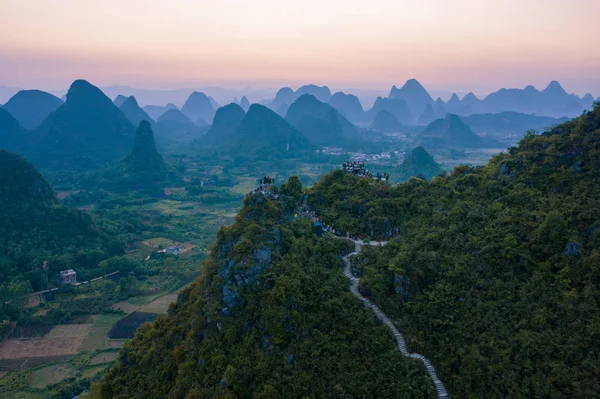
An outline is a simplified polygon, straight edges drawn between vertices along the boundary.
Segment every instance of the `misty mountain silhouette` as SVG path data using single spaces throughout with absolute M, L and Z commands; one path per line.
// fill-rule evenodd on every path
M 165 106 L 151 105 L 144 106 L 142 109 L 153 119 L 153 120 L 158 121 L 159 117 L 165 113 L 167 111 L 172 109 L 179 110 L 179 108 L 174 104 L 170 103 Z
M 117 107 L 121 107 L 122 104 L 126 101 L 128 97 L 124 95 L 119 94 L 114 98 L 113 102 Z
M 64 103 L 58 97 L 46 92 L 38 90 L 21 90 L 12 97 L 3 107 L 14 116 L 23 128 L 31 130 L 38 127 L 46 117 L 56 110 L 56 109 Z
M 368 118 L 372 121 L 377 114 L 382 110 L 386 110 L 395 116 L 398 121 L 402 124 L 410 124 L 413 122 L 413 118 L 407 104 L 404 100 L 400 99 L 394 99 L 378 97 L 375 102 L 372 108 L 367 112 Z
M 126 117 L 101 90 L 84 80 L 76 80 L 71 86 L 66 97 L 66 102 L 49 115 L 36 132 L 40 139 L 36 149 L 35 157 L 40 163 L 54 167 L 59 166 L 67 168 L 93 168 L 100 164 L 122 156 L 131 148 L 135 129 L 131 123 Z
M 420 134 L 420 138 L 425 141 L 434 144 L 440 144 L 462 146 L 481 146 L 483 142 L 482 138 L 474 133 L 472 129 L 462 121 L 459 116 L 452 114 L 447 114 L 445 118 L 436 120 L 427 126 Z
M 423 112 L 417 121 L 417 125 L 427 125 L 436 119 L 437 119 L 437 117 L 433 107 L 432 104 L 427 104 L 424 111 Z
M 241 106 L 234 103 L 232 103 L 218 109 L 215 115 L 211 128 L 202 139 L 201 144 L 208 147 L 214 147 L 231 141 L 240 125 L 246 113 Z
M 336 92 L 329 101 L 329 104 L 337 110 L 344 116 L 349 120 L 354 123 L 358 123 L 363 121 L 364 117 L 364 110 L 361 103 L 357 97 L 351 94 L 346 94 L 342 92 Z
M 267 107 L 257 104 L 252 104 L 249 110 L 243 118 L 230 143 L 226 145 L 227 153 L 240 158 L 261 159 L 269 159 L 292 158 L 314 149 L 314 147 L 301 132 L 296 129 L 283 118 Z
M 312 143 L 322 146 L 337 146 L 357 137 L 357 128 L 329 104 L 320 101 L 312 95 L 305 94 L 301 96 L 290 106 L 285 118 L 290 124 L 303 133 L 306 138 Z
M 200 119 L 210 124 L 214 117 L 216 111 L 210 98 L 201 92 L 193 92 L 189 97 L 181 109 L 181 112 L 187 116 L 192 121 L 197 121 Z
M 400 166 L 399 165 L 393 173 L 393 176 L 399 181 L 405 181 L 412 177 L 424 177 L 425 179 L 429 179 L 441 173 L 442 169 L 439 165 L 422 146 L 420 146 L 413 149 Z
M 390 112 L 384 109 L 377 113 L 371 124 L 371 128 L 385 133 L 394 132 L 400 132 L 402 129 L 402 125 L 394 115 Z
M 121 110 L 134 126 L 139 126 L 142 120 L 149 122 L 153 129 L 155 126 L 155 121 L 138 105 L 137 101 L 134 96 L 130 96 L 124 101 L 120 107 Z
M 127 170 L 132 173 L 155 172 L 162 170 L 165 166 L 163 158 L 158 152 L 155 142 L 154 136 L 151 125 L 147 120 L 142 120 L 139 125 L 135 133 L 134 146 L 132 151 L 122 162 L 126 169 Z
M 434 102 L 427 90 L 415 79 L 410 79 L 399 89 L 395 86 L 392 87 L 389 94 L 389 99 L 400 99 L 405 101 L 412 115 L 417 117 L 423 113 L 427 104 L 431 104 Z
M 249 107 L 250 107 L 250 103 L 246 96 L 243 96 L 240 101 L 239 104 L 240 106 L 245 112 L 248 111 Z
M 20 125 L 16 118 L 5 109 L 0 106 L 0 149 L 3 149 L 11 151 L 19 151 L 24 146 L 25 146 L 28 139 L 25 129 Z

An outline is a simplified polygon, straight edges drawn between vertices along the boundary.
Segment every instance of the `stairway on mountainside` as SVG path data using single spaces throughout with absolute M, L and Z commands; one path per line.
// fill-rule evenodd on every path
M 402 335 L 397 329 L 390 319 L 383 313 L 379 307 L 370 300 L 361 295 L 358 289 L 360 278 L 356 277 L 352 274 L 350 258 L 358 254 L 364 245 L 383 246 L 388 242 L 379 242 L 373 241 L 364 243 L 362 240 L 352 240 L 355 245 L 355 251 L 345 256 L 343 259 L 345 265 L 344 269 L 344 273 L 351 283 L 350 290 L 363 304 L 374 312 L 377 318 L 385 324 L 392 332 L 396 340 L 399 351 L 405 356 L 418 360 L 423 363 L 436 388 L 438 396 L 440 399 L 449 397 L 445 387 L 438 377 L 435 369 L 429 360 L 422 355 L 417 353 L 410 353 L 407 348 L 406 344 Z

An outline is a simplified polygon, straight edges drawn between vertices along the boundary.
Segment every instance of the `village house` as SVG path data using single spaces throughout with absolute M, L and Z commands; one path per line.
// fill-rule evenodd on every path
M 76 276 L 76 272 L 71 269 L 67 269 L 69 270 L 60 271 L 61 283 L 62 284 L 73 284 L 77 282 Z
M 185 246 L 180 244 L 176 244 L 168 247 L 165 249 L 165 253 L 173 255 L 177 255 L 183 252 L 185 252 Z

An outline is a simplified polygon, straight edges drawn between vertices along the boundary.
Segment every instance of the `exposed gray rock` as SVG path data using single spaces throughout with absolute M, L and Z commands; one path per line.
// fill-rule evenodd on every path
M 223 307 L 222 312 L 227 315 L 231 314 L 231 309 L 238 305 L 240 301 L 240 298 L 237 287 L 231 282 L 229 282 L 223 287 L 222 300 Z
M 229 279 L 230 276 L 236 264 L 235 261 L 231 260 L 227 260 L 223 262 L 222 262 L 219 267 L 217 271 L 218 276 L 225 280 Z
M 276 243 L 279 244 L 281 243 L 281 232 L 279 228 L 280 227 L 274 227 L 274 238 Z
M 226 257 L 237 243 L 237 241 L 233 241 L 233 240 L 224 243 L 220 245 L 219 246 L 217 250 L 217 259 L 222 259 Z
M 249 286 L 253 284 L 257 281 L 259 277 L 263 274 L 269 265 L 270 264 L 260 263 L 251 267 L 244 272 L 244 280 L 246 285 Z
M 264 247 L 261 249 L 255 249 L 254 252 L 254 256 L 257 263 L 270 264 L 272 260 L 272 249 L 270 248 Z
M 396 294 L 401 295 L 404 300 L 407 301 L 410 299 L 412 289 L 412 285 L 409 277 L 404 275 L 399 275 L 394 272 L 393 283 L 393 289 Z
M 567 256 L 573 257 L 577 257 L 581 255 L 581 248 L 580 244 L 573 242 L 568 242 L 563 253 Z
M 514 177 L 514 174 L 510 169 L 509 165 L 505 162 L 504 162 L 500 164 L 498 176 L 501 177 L 503 176 Z

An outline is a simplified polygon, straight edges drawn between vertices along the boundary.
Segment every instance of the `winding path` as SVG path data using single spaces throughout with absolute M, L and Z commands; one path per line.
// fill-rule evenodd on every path
M 358 254 L 364 245 L 383 246 L 388 242 L 375 242 L 373 241 L 366 243 L 360 240 L 352 240 L 355 245 L 355 251 L 344 257 L 343 260 L 345 265 L 344 269 L 344 273 L 351 283 L 350 290 L 358 299 L 362 301 L 365 306 L 372 309 L 378 319 L 382 321 L 392 332 L 396 340 L 399 351 L 405 356 L 421 361 L 425 366 L 429 375 L 433 381 L 437 390 L 438 398 L 448 398 L 448 394 L 442 382 L 440 381 L 434 368 L 430 361 L 422 355 L 417 353 L 410 353 L 407 348 L 405 341 L 402 335 L 397 329 L 389 318 L 383 313 L 379 307 L 370 300 L 361 295 L 358 289 L 360 279 L 352 274 L 350 258 Z

